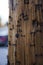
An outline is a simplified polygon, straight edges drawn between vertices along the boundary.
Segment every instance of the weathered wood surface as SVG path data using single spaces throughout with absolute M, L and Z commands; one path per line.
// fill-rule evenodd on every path
M 8 52 L 8 53 L 10 65 L 43 65 L 43 14 L 42 16 L 43 10 L 43 4 L 41 2 L 43 1 L 39 0 L 41 1 L 35 0 L 36 1 L 30 0 L 9 0 L 10 5 L 9 3 L 10 7 L 9 5 L 9 43 L 8 47 L 9 45 Z

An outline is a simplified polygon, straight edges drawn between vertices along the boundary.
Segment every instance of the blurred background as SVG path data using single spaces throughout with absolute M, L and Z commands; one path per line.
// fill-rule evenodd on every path
M 9 13 L 9 4 L 8 0 L 0 0 L 0 65 L 7 65 L 7 61 L 8 51 L 8 25 L 9 21 L 8 19 Z M 1 61 L 2 59 L 2 63 Z
M 8 0 L 3 0 L 5 1 L 1 0 L 0 1 L 0 45 L 7 45 L 8 37 L 8 22 L 9 10 L 9 6 L 8 3 L 9 5 Z

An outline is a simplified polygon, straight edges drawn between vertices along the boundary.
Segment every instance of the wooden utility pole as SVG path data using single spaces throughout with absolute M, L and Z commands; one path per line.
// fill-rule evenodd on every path
M 40 0 L 9 0 L 9 36 L 8 41 L 9 39 L 8 50 L 8 57 L 10 65 L 43 65 L 43 14 L 42 16 L 43 11 L 43 7 L 42 0 L 38 1 Z

